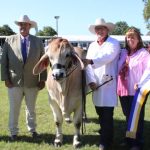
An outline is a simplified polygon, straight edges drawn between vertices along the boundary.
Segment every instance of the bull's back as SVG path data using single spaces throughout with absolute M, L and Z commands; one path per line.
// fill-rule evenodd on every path
M 86 56 L 86 51 L 78 47 L 74 47 L 75 50 L 78 55 L 81 59 L 84 59 Z

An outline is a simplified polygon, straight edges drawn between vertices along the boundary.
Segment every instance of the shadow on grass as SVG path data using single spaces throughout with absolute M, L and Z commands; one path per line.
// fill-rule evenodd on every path
M 112 148 L 112 150 L 125 150 L 129 149 L 125 146 L 124 147 L 120 146 L 120 144 L 125 136 L 125 121 L 123 120 L 116 120 L 115 118 L 114 125 L 114 142 Z M 17 142 L 24 142 L 35 143 L 39 144 L 44 143 L 51 145 L 53 145 L 53 142 L 55 138 L 55 135 L 53 134 L 41 133 L 37 139 L 32 139 L 32 137 L 30 136 L 19 136 L 19 138 Z M 99 144 L 99 135 L 95 128 L 93 131 L 89 133 L 88 130 L 89 129 L 86 129 L 86 133 L 83 135 L 81 135 L 82 146 L 81 147 L 91 146 L 95 145 L 98 146 Z M 142 150 L 149 150 L 150 148 L 150 141 L 149 143 L 150 135 L 150 123 L 149 121 L 145 121 L 144 134 L 145 143 L 144 144 L 144 149 Z M 73 135 L 68 135 L 65 133 L 64 132 L 63 139 L 63 145 L 67 144 L 68 145 L 72 145 L 73 137 Z M 9 136 L 0 136 L 0 141 L 10 142 Z M 94 123 L 98 124 L 97 119 L 93 118 L 88 118 L 88 122 L 91 123 L 91 122 Z
M 21 135 L 17 137 L 19 138 L 15 141 L 11 141 L 10 137 L 8 136 L 0 136 L 0 141 L 3 141 L 7 143 L 16 142 L 23 142 L 34 143 L 38 144 L 45 143 L 50 145 L 54 145 L 54 143 L 55 135 L 53 134 L 49 134 L 43 133 L 45 134 L 41 134 L 35 139 L 34 139 L 30 136 L 25 136 Z M 85 146 L 88 144 L 90 146 L 94 145 L 98 145 L 99 144 L 94 142 L 98 139 L 98 135 L 81 135 L 82 146 L 80 147 Z M 72 145 L 73 143 L 73 135 L 68 135 L 64 134 L 63 137 L 63 145 Z
M 123 139 L 125 136 L 125 132 L 126 126 L 125 121 L 121 120 L 115 120 L 114 125 L 114 130 L 115 128 L 114 135 L 114 139 L 113 150 L 126 150 L 129 148 L 126 146 L 124 147 L 120 146 L 120 144 L 123 140 Z M 143 133 L 144 141 L 144 145 L 143 150 L 150 150 L 150 141 L 149 143 L 150 135 L 150 121 L 145 121 L 144 124 L 144 135 Z
M 125 139 L 126 124 L 124 120 L 119 120 L 115 119 L 114 122 L 114 140 L 112 148 L 112 150 L 128 150 L 128 146 L 127 145 L 121 146 L 121 142 L 122 144 L 124 137 Z M 144 135 L 143 133 L 144 139 L 144 146 L 143 150 L 150 150 L 150 141 L 149 143 L 150 135 L 150 121 L 146 121 L 145 119 L 144 126 Z M 96 134 L 93 135 L 89 135 L 83 136 L 83 146 L 85 146 L 87 144 L 92 145 L 96 144 L 97 146 L 99 143 L 99 135 L 96 135 L 98 134 L 98 130 L 94 130 L 92 131 Z M 93 123 L 98 124 L 98 119 L 96 118 L 87 118 L 87 123 Z M 88 132 L 87 130 L 86 132 Z M 88 142 L 89 141 L 91 142 Z
M 24 142 L 35 143 L 39 144 L 44 142 L 47 143 L 52 144 L 51 140 L 52 141 L 54 139 L 55 135 L 51 134 L 40 134 L 38 137 L 33 139 L 31 136 L 21 135 L 19 135 L 16 141 L 17 142 Z M 0 141 L 11 142 L 15 142 L 13 141 L 11 141 L 10 137 L 8 136 L 0 136 Z

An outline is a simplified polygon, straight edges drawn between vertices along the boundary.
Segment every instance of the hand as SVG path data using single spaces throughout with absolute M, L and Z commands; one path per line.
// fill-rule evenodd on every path
M 134 86 L 134 89 L 137 90 L 138 89 L 138 85 L 137 82 Z
M 147 49 L 150 54 L 150 44 L 148 44 Z
M 82 59 L 83 63 L 84 63 L 85 67 L 89 64 L 93 64 L 93 63 L 92 59 Z
M 45 81 L 39 81 L 37 87 L 38 85 L 38 89 L 41 90 L 45 87 Z
M 13 86 L 12 82 L 10 80 L 6 80 L 5 82 L 5 86 L 9 88 L 12 88 Z
M 96 90 L 97 88 L 97 84 L 95 82 L 91 82 L 90 84 L 89 82 L 89 85 L 92 91 Z

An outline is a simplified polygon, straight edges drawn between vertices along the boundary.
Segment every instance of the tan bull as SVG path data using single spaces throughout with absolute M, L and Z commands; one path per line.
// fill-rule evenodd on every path
M 49 98 L 51 108 L 53 113 L 55 124 L 56 122 L 56 135 L 55 140 L 54 142 L 55 146 L 61 146 L 63 139 L 62 128 L 63 118 L 64 116 L 65 121 L 69 122 L 73 121 L 75 129 L 75 131 L 73 139 L 73 146 L 77 147 L 81 144 L 80 137 L 80 130 L 82 118 L 82 87 L 81 83 L 82 81 L 81 74 L 81 70 L 82 70 L 84 66 L 79 56 L 81 57 L 81 55 L 82 51 L 74 48 L 70 44 L 66 39 L 59 38 L 53 40 L 49 43 L 47 52 L 45 54 L 40 60 L 35 67 L 33 71 L 34 74 L 38 74 L 45 70 L 48 66 L 50 63 L 51 68 L 48 75 L 47 82 L 47 87 L 49 94 L 50 100 Z M 73 120 L 71 120 L 70 116 L 73 111 Z

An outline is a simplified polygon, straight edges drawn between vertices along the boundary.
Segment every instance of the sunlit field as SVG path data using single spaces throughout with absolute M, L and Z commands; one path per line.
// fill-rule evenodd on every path
M 37 118 L 37 131 L 40 135 L 39 136 L 36 140 L 32 140 L 30 133 L 27 130 L 25 120 L 25 108 L 24 101 L 23 101 L 21 110 L 20 114 L 19 123 L 20 132 L 19 133 L 19 140 L 16 142 L 11 142 L 9 139 L 8 124 L 9 102 L 8 104 L 7 90 L 4 85 L 4 83 L 0 81 L 0 137 L 0 150 L 55 150 L 53 149 L 60 150 L 72 150 L 74 149 L 72 145 L 73 136 L 74 130 L 73 124 L 67 124 L 65 121 L 63 125 L 63 130 L 64 136 L 63 145 L 59 148 L 55 148 L 53 144 L 53 143 L 55 136 L 55 124 L 54 124 L 52 112 L 49 106 L 48 99 L 48 94 L 45 88 L 44 90 L 43 90 L 39 93 L 36 106 Z M 97 116 L 92 102 L 91 95 L 87 95 L 87 101 L 86 108 L 88 121 L 85 125 L 84 131 L 84 135 L 81 135 L 82 143 L 80 150 L 98 150 L 99 136 L 97 131 L 99 130 L 99 126 L 97 123 Z M 124 121 L 125 119 L 123 115 L 119 103 L 119 105 L 115 110 L 114 115 L 115 125 L 114 138 L 114 142 L 112 148 L 112 150 L 127 150 L 128 148 L 124 146 L 125 147 L 120 147 L 120 143 L 124 137 L 125 133 L 125 123 Z M 150 150 L 150 141 L 149 143 L 150 135 L 150 105 L 149 98 L 146 105 L 145 120 L 145 131 L 144 129 L 145 145 L 144 150 Z

